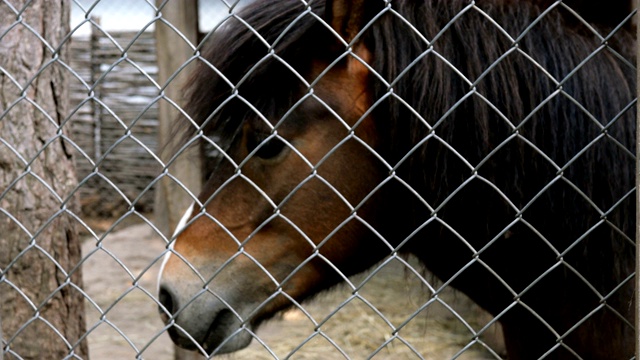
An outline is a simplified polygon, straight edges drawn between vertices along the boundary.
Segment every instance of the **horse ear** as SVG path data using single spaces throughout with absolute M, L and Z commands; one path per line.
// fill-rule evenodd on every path
M 327 0 L 326 3 L 324 20 L 348 43 L 352 41 L 358 33 L 383 7 L 375 5 L 384 3 L 379 0 Z

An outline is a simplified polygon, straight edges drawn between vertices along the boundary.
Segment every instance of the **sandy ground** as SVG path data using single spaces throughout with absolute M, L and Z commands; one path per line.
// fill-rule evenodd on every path
M 467 325 L 477 331 L 492 319 L 462 295 L 451 291 L 439 296 L 444 304 L 436 302 L 417 314 L 413 315 L 429 298 L 429 291 L 421 282 L 418 276 L 410 271 L 400 261 L 394 260 L 368 281 L 357 294 L 361 297 L 353 297 L 351 289 L 346 286 L 327 292 L 304 304 L 305 311 L 317 321 L 330 317 L 316 332 L 313 322 L 300 310 L 291 310 L 261 327 L 257 333 L 260 341 L 254 340 L 249 348 L 221 358 L 236 359 L 346 359 L 452 359 L 493 359 L 497 358 L 480 343 L 475 343 Z M 91 359 L 173 359 L 173 346 L 159 318 L 155 297 L 157 274 L 165 244 L 149 225 L 140 224 L 117 228 L 97 244 L 94 238 L 88 238 L 83 241 L 85 291 L 92 300 L 87 300 L 87 326 L 90 331 L 88 338 Z M 502 348 L 498 326 L 493 326 L 479 339 L 500 354 Z M 408 321 L 394 339 L 389 323 L 396 327 Z M 361 283 L 366 275 L 361 275 L 351 280 L 356 284 Z M 387 341 L 387 345 L 379 349 Z

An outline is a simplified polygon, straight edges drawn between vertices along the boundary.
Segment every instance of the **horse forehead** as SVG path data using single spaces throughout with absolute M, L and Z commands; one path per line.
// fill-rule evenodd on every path
M 346 121 L 351 125 L 356 121 L 368 110 L 371 105 L 371 96 L 368 84 L 369 72 L 368 68 L 359 60 L 352 58 L 345 64 L 334 65 L 327 71 L 328 64 L 320 62 L 314 62 L 312 69 L 313 77 L 317 79 L 317 84 L 313 89 L 315 94 L 321 99 L 343 115 L 347 115 Z

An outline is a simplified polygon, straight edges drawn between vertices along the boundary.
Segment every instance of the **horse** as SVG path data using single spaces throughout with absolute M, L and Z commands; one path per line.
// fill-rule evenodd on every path
M 191 125 L 182 127 L 183 146 L 199 146 L 206 181 L 202 191 L 185 214 L 165 254 L 159 281 L 159 308 L 171 338 L 179 346 L 211 355 L 232 352 L 248 346 L 263 321 L 389 258 L 412 254 L 443 283 L 464 293 L 502 324 L 508 359 L 630 359 L 634 353 L 635 179 L 635 70 L 630 55 L 634 39 L 621 27 L 603 36 L 560 3 L 542 7 L 539 3 L 508 0 L 467 1 L 459 0 L 372 1 L 323 0 L 258 0 L 227 20 L 204 40 L 194 72 L 185 90 L 185 113 Z

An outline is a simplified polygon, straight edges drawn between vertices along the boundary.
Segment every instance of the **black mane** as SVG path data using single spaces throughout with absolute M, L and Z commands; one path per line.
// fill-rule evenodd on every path
M 414 150 L 397 168 L 397 173 L 416 189 L 430 207 L 416 217 L 426 219 L 442 206 L 437 215 L 448 225 L 440 229 L 440 242 L 456 241 L 460 235 L 478 250 L 506 228 L 532 243 L 546 239 L 582 275 L 604 293 L 611 291 L 606 285 L 632 271 L 634 264 L 633 225 L 635 166 L 635 70 L 632 57 L 626 53 L 634 42 L 625 31 L 615 34 L 618 51 L 606 46 L 600 37 L 557 7 L 542 16 L 544 10 L 529 3 L 506 1 L 477 2 L 490 19 L 463 0 L 429 0 L 419 2 L 393 2 L 392 8 L 402 16 L 389 15 L 380 17 L 363 38 L 373 55 L 373 67 L 392 87 L 400 101 L 385 101 L 375 112 L 383 132 L 391 133 L 386 149 L 379 150 L 394 164 Z M 521 265 L 522 257 L 535 256 L 516 246 L 504 245 L 512 259 L 496 259 L 493 268 L 507 279 L 509 271 Z M 374 101 L 388 94 L 389 86 L 373 77 Z M 531 278 L 521 281 L 527 285 L 550 264 L 531 263 Z M 436 255 L 427 266 L 449 260 Z M 509 227 L 509 223 L 521 216 L 526 220 Z M 446 279 L 454 274 L 445 272 L 436 274 Z M 414 67 L 397 79 L 409 65 Z M 542 245 L 541 254 L 550 250 Z M 426 244 L 421 251 L 430 252 Z
M 234 17 L 229 18 L 203 41 L 201 58 L 185 88 L 186 112 L 204 131 L 205 135 L 225 143 L 231 141 L 246 118 L 256 116 L 257 112 L 270 120 L 276 120 L 296 101 L 295 97 L 306 88 L 292 71 L 293 69 L 303 76 L 308 73 L 310 64 L 318 50 L 314 43 L 316 36 L 312 30 L 317 24 L 311 15 L 300 15 L 308 11 L 301 1 L 270 2 L 268 7 L 260 2 L 253 3 Z M 190 141 L 201 130 L 182 126 L 181 146 Z M 316 12 L 321 11 L 321 2 L 313 2 L 311 8 Z M 205 169 L 210 166 L 205 160 Z
M 428 0 L 418 2 L 400 1 L 391 3 L 396 16 L 390 12 L 378 18 L 362 37 L 373 56 L 372 66 L 386 83 L 371 76 L 374 101 L 387 95 L 391 82 L 394 94 L 413 108 L 392 100 L 378 105 L 375 114 L 380 127 L 392 135 L 380 152 L 394 164 L 431 133 L 449 144 L 474 166 L 516 132 L 539 148 L 540 153 L 521 141 L 511 150 L 520 157 L 546 155 L 559 167 L 563 166 L 599 134 L 605 134 L 607 144 L 619 142 L 619 146 L 598 146 L 577 159 L 579 164 L 600 164 L 607 159 L 630 159 L 635 152 L 632 128 L 635 69 L 621 58 L 631 59 L 624 47 L 616 51 L 606 45 L 591 59 L 591 54 L 605 43 L 632 44 L 630 36 L 622 31 L 605 42 L 585 26 L 566 25 L 576 21 L 560 7 L 551 10 L 530 28 L 544 10 L 531 2 L 491 1 L 479 6 L 487 17 L 464 0 Z M 307 77 L 312 59 L 338 56 L 326 53 L 329 33 L 316 19 L 323 16 L 324 1 L 311 1 L 309 9 L 299 0 L 257 1 L 239 13 L 237 18 L 232 18 L 203 45 L 202 60 L 188 85 L 186 111 L 205 132 L 228 140 L 246 116 L 255 111 L 242 104 L 219 106 L 230 98 L 235 91 L 267 118 L 278 119 L 307 89 L 289 68 Z M 460 162 L 457 155 L 439 155 L 432 171 L 422 168 L 425 156 L 434 150 L 427 144 L 401 168 L 409 168 L 407 176 L 424 179 L 423 184 L 453 187 L 472 171 L 463 167 L 461 174 L 444 173 L 443 169 L 453 170 L 451 164 Z M 607 204 L 625 194 L 631 184 L 619 184 L 620 179 L 632 179 L 633 167 L 603 165 L 607 167 L 597 171 L 612 171 L 618 176 L 609 176 L 616 184 L 601 183 L 597 186 L 617 193 L 603 195 Z M 583 179 L 575 183 L 598 183 L 597 173 L 576 167 L 567 168 Z M 504 189 L 508 193 L 515 191 L 527 200 L 539 189 Z M 493 172 L 490 162 L 476 170 Z M 525 177 L 525 168 L 518 168 L 518 177 Z M 551 165 L 547 160 L 540 159 L 542 168 Z M 438 152 L 450 153 L 447 147 L 439 147 Z M 272 49 L 264 43 L 273 44 L 273 56 L 267 56 Z M 186 138 L 198 132 L 191 129 Z M 500 62 L 493 63 L 509 52 Z M 238 82 L 250 73 L 238 87 Z
M 373 67 L 387 83 L 393 82 L 393 92 L 407 103 L 432 126 L 450 109 L 456 109 L 433 130 L 456 148 L 456 139 L 466 142 L 471 136 L 483 147 L 482 153 L 474 150 L 461 154 L 475 164 L 519 126 L 548 154 L 558 147 L 563 151 L 552 156 L 561 165 L 586 145 L 582 140 L 589 141 L 603 129 L 588 123 L 590 118 L 605 126 L 633 101 L 635 69 L 619 59 L 620 55 L 607 46 L 571 77 L 564 79 L 604 42 L 584 27 L 567 26 L 567 16 L 560 7 L 549 12 L 531 29 L 527 29 L 543 10 L 531 2 L 495 1 L 480 6 L 495 22 L 491 21 L 474 9 L 469 9 L 455 21 L 449 22 L 469 6 L 466 0 L 429 0 L 420 2 L 392 1 L 392 9 L 408 21 L 389 13 L 379 18 L 362 38 L 373 54 Z M 244 116 L 237 116 L 238 108 L 229 105 L 217 110 L 220 104 L 230 98 L 235 90 L 266 117 L 277 117 L 295 101 L 296 94 L 307 90 L 280 58 L 304 77 L 308 75 L 310 62 L 318 57 L 329 58 L 337 55 L 325 53 L 328 31 L 315 19 L 323 15 L 324 1 L 311 1 L 309 9 L 299 0 L 257 1 L 229 20 L 208 39 L 203 46 L 202 59 L 187 86 L 187 112 L 209 135 L 216 133 L 224 138 L 235 130 Z M 381 105 L 376 112 L 379 122 L 393 134 L 395 154 L 385 154 L 396 160 L 402 158 L 411 147 L 432 131 L 419 121 L 409 121 L 414 113 L 400 103 L 391 101 Z M 540 110 L 523 127 L 520 123 L 549 96 L 561 87 L 562 106 L 547 106 Z M 609 131 L 617 131 L 614 136 L 633 153 L 632 132 L 615 125 L 626 121 L 617 120 Z M 387 94 L 389 87 L 372 76 L 375 100 Z M 500 26 L 516 41 L 518 48 L 489 71 L 495 61 L 515 46 Z M 477 81 L 475 95 L 460 105 L 455 105 L 473 89 L 466 81 Z M 616 34 L 608 43 L 622 38 L 621 44 L 631 44 L 628 34 Z M 560 124 L 545 123 L 559 118 L 567 119 Z M 492 119 L 505 117 L 501 124 L 491 124 Z M 412 69 L 396 80 L 410 64 Z M 273 56 L 267 56 L 272 49 L 264 43 L 273 44 Z M 448 26 L 431 44 L 423 40 L 430 41 Z M 245 114 L 254 111 L 241 106 Z M 462 119 L 472 116 L 476 123 Z M 225 108 L 234 115 L 225 117 Z M 191 129 L 186 138 L 198 132 Z M 611 79 L 620 79 L 616 84 L 610 84 Z M 622 117 L 633 116 L 631 110 Z M 413 137 L 409 143 L 405 134 Z M 597 157 L 611 158 L 600 153 Z

